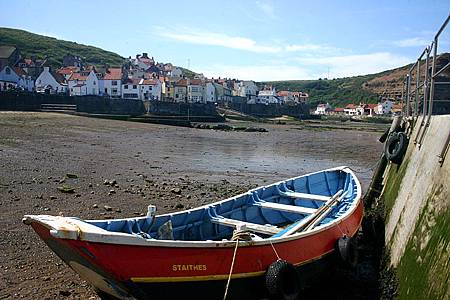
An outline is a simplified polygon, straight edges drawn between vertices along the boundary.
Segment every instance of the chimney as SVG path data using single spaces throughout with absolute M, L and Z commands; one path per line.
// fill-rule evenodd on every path
M 142 57 L 144 58 L 148 58 L 148 53 L 144 53 L 146 52 L 142 53 Z
M 50 69 L 47 65 L 45 68 L 44 66 L 44 71 L 49 72 L 50 72 Z

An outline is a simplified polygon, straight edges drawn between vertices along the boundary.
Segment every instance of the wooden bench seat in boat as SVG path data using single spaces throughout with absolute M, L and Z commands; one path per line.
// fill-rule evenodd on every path
M 254 203 L 254 205 L 264 208 L 283 211 L 302 214 L 312 214 L 318 210 L 314 208 L 312 208 L 299 206 L 284 204 L 270 202 L 260 201 L 259 201 Z
M 296 192 L 287 192 L 279 191 L 279 195 L 282 196 L 291 198 L 304 199 L 314 200 L 319 201 L 323 201 L 325 202 L 331 199 L 331 197 L 330 196 L 326 196 L 320 195 L 311 194 Z
M 279 232 L 281 229 L 277 227 L 272 225 L 264 225 L 253 223 L 237 220 L 221 217 L 213 217 L 212 219 L 211 217 L 211 222 L 217 224 L 236 228 L 241 225 L 245 225 L 246 228 L 251 231 L 268 235 L 273 235 Z

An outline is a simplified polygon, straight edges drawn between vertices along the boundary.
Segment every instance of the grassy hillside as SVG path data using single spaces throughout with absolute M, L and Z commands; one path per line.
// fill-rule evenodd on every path
M 62 64 L 63 56 L 69 53 L 75 55 L 82 57 L 87 64 L 99 65 L 108 64 L 111 66 L 120 66 L 124 59 L 118 54 L 95 47 L 62 40 L 32 33 L 22 30 L 6 28 L 0 28 L 0 44 L 16 46 L 25 57 L 30 57 L 34 55 L 39 58 L 48 57 L 48 62 L 53 66 L 58 66 Z
M 323 103 L 327 102 L 331 104 L 335 107 L 341 107 L 349 103 L 376 103 L 381 98 L 388 98 L 396 100 L 401 96 L 405 77 L 412 64 L 374 74 L 328 80 L 305 80 L 283 81 L 266 82 L 260 83 L 261 86 L 265 84 L 271 84 L 278 90 L 303 91 L 308 93 L 310 97 L 310 101 L 313 106 L 319 103 Z M 437 63 L 437 69 L 440 69 L 450 62 L 450 53 L 443 53 L 438 56 Z M 441 99 L 447 99 L 450 87 L 442 85 L 435 88 L 437 93 Z M 440 75 L 440 81 L 450 81 L 450 69 Z M 423 82 L 424 70 L 424 61 L 422 61 L 421 77 Z M 414 89 L 416 83 L 412 82 L 412 88 Z
M 376 103 L 379 98 L 377 95 L 369 90 L 362 88 L 364 83 L 376 77 L 376 75 L 366 75 L 360 76 L 328 80 L 304 80 L 282 81 L 266 82 L 263 84 L 271 84 L 278 90 L 302 91 L 308 93 L 310 97 L 310 101 L 312 105 L 328 102 L 335 106 L 342 106 L 343 104 L 364 102 L 367 103 Z

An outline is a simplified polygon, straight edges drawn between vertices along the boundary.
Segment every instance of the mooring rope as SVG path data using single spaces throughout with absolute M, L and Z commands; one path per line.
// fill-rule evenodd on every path
M 277 258 L 277 260 L 281 260 L 281 259 L 276 250 L 273 244 L 271 239 L 269 239 L 270 244 Z
M 228 278 L 224 295 L 223 300 L 226 300 L 227 295 L 232 274 L 234 266 L 237 250 L 239 243 L 240 240 L 247 241 L 251 241 L 252 239 L 249 231 L 245 230 L 234 230 L 233 235 L 231 240 L 236 242 L 234 250 L 233 255 L 232 261 Z

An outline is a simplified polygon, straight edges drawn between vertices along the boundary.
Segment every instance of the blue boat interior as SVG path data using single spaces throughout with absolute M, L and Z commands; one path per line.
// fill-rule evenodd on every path
M 341 189 L 345 194 L 320 222 L 317 226 L 329 223 L 343 215 L 355 200 L 357 196 L 357 183 L 351 174 L 342 170 L 329 170 L 295 178 L 255 189 L 224 201 L 213 203 L 209 205 L 186 211 L 152 217 L 143 217 L 127 219 L 84 221 L 111 232 L 120 232 L 138 236 L 147 239 L 164 239 L 190 241 L 202 241 L 209 240 L 218 241 L 231 238 L 236 224 L 241 222 L 264 228 L 254 233 L 263 238 L 282 236 L 284 231 L 297 224 L 324 204 Z M 249 226 L 251 232 L 253 226 Z

